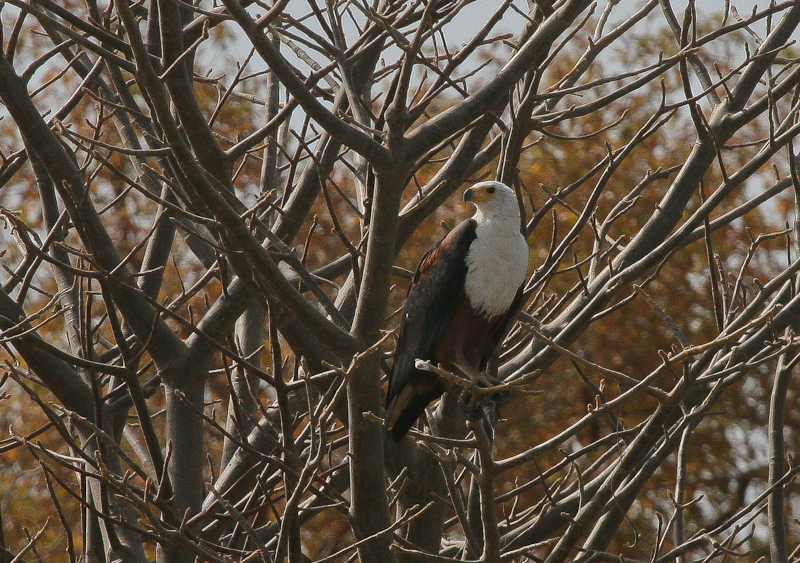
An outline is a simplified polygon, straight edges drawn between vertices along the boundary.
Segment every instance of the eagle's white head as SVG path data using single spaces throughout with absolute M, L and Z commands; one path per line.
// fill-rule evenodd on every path
M 476 212 L 473 218 L 479 223 L 494 217 L 500 217 L 507 221 L 516 222 L 517 228 L 519 228 L 520 217 L 518 204 L 515 192 L 505 184 L 495 181 L 487 181 L 478 183 L 464 191 L 463 198 L 464 202 L 472 202 L 476 207 Z

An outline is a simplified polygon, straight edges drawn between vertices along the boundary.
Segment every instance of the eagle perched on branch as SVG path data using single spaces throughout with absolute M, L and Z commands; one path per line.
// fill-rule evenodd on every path
M 529 248 L 520 231 L 520 212 L 514 191 L 503 183 L 487 180 L 464 191 L 464 202 L 473 202 L 477 210 L 472 217 L 460 223 L 424 255 L 418 266 L 407 294 L 388 388 L 386 422 L 393 440 L 400 441 L 429 404 L 444 393 L 446 386 L 437 375 L 416 368 L 416 359 L 425 360 L 473 380 L 479 379 L 511 320 L 519 308 L 528 264 Z

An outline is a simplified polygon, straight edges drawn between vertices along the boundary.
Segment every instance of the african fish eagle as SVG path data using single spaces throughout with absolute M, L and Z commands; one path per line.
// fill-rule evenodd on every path
M 464 191 L 464 202 L 473 202 L 477 210 L 471 218 L 463 221 L 426 252 L 419 263 L 407 294 L 387 394 L 387 425 L 394 440 L 400 441 L 429 404 L 442 395 L 447 388 L 437 375 L 415 368 L 416 359 L 421 359 L 472 379 L 479 378 L 520 304 L 529 258 L 528 244 L 520 231 L 520 214 L 515 192 L 503 183 L 486 180 Z

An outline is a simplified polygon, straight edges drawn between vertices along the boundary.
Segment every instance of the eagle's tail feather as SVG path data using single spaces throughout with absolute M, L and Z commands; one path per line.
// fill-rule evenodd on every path
M 399 442 L 406 434 L 425 410 L 428 405 L 442 395 L 445 389 L 443 385 L 429 376 L 413 380 L 403 388 L 399 394 L 390 403 L 387 408 L 386 420 L 392 437 L 395 442 Z

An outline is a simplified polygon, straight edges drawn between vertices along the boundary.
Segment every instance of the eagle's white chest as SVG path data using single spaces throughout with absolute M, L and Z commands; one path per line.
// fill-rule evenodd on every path
M 476 229 L 477 238 L 472 243 L 466 257 L 466 261 L 468 269 L 465 281 L 465 291 L 474 310 L 482 314 L 491 316 L 505 313 L 513 302 L 518 289 L 525 279 L 527 271 L 529 252 L 528 245 L 518 229 L 518 222 L 500 220 L 496 217 L 479 223 Z

